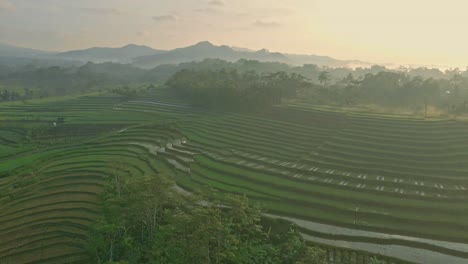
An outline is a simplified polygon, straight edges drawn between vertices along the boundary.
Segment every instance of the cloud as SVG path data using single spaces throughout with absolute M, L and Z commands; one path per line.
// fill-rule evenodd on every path
M 225 4 L 225 2 L 221 0 L 212 0 L 208 2 L 209 5 L 218 6 L 224 6 Z
M 80 10 L 89 13 L 105 15 L 119 15 L 123 14 L 123 12 L 116 9 L 110 8 L 80 8 Z
M 241 18 L 245 18 L 249 16 L 250 15 L 246 12 L 242 12 L 235 14 L 235 16 Z
M 201 8 L 197 9 L 194 9 L 194 11 L 201 13 L 209 13 L 213 14 L 221 12 L 220 11 L 216 9 L 212 8 Z
M 282 25 L 278 23 L 277 22 L 269 21 L 265 21 L 258 20 L 253 23 L 253 26 L 265 28 L 272 28 L 279 27 Z
M 291 8 L 285 7 L 274 7 L 270 8 L 267 8 L 266 11 L 267 12 L 271 14 L 284 15 L 292 15 L 297 12 L 296 11 L 296 10 Z
M 137 35 L 141 37 L 145 37 L 145 38 L 150 36 L 152 34 L 147 30 L 142 30 L 140 31 L 139 32 L 138 30 Z
M 173 15 L 159 15 L 157 16 L 153 16 L 152 19 L 157 22 L 172 21 L 178 20 L 178 17 L 177 17 Z
M 17 10 L 16 9 L 16 7 L 13 3 L 8 0 L 0 0 L 0 10 L 13 11 Z
M 230 27 L 226 28 L 226 30 L 231 31 L 247 31 L 251 30 L 251 27 L 243 26 L 238 26 L 236 27 Z

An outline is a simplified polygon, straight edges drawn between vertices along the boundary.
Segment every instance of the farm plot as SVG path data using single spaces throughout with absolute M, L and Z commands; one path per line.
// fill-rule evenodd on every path
M 0 105 L 3 120 L 0 133 L 12 148 L 0 148 L 0 172 L 0 263 L 34 263 L 38 262 L 63 263 L 87 263 L 87 257 L 84 247 L 91 227 L 101 213 L 99 196 L 109 180 L 124 175 L 134 177 L 156 174 L 163 170 L 169 171 L 169 167 L 143 144 L 166 145 L 166 141 L 176 137 L 174 131 L 163 129 L 157 124 L 174 118 L 173 113 L 154 111 L 150 117 L 130 111 L 115 110 L 115 105 L 121 103 L 119 97 L 109 96 L 86 96 L 52 101 L 34 101 L 24 105 Z M 64 123 L 57 123 L 58 117 L 64 117 Z
M 463 162 L 468 156 L 468 136 L 466 123 L 447 120 L 425 120 L 385 117 L 361 114 L 348 114 L 336 112 L 325 114 L 326 122 L 320 119 L 323 110 L 316 111 L 311 107 L 303 111 L 314 116 L 298 115 L 288 121 L 289 114 L 275 117 L 264 114 L 256 116 L 229 115 L 190 120 L 179 125 L 180 132 L 189 140 L 188 146 L 199 154 L 191 167 L 191 176 L 179 177 L 180 185 L 191 190 L 203 189 L 207 186 L 219 190 L 221 194 L 225 192 L 246 194 L 260 202 L 270 211 L 278 214 L 357 229 L 445 241 L 464 242 L 468 238 L 463 230 L 468 230 L 467 219 L 468 163 Z M 468 248 L 456 253 L 467 257 Z M 296 108 L 290 111 L 301 111 Z M 401 240 L 402 245 L 407 243 Z
M 193 192 L 214 189 L 216 197 L 222 200 L 226 193 L 244 194 L 261 204 L 269 213 L 293 219 L 337 226 L 358 232 L 339 239 L 380 244 L 389 243 L 384 237 L 363 237 L 361 231 L 439 241 L 465 243 L 468 238 L 468 196 L 468 136 L 466 123 L 447 120 L 424 120 L 349 113 L 303 105 L 280 106 L 256 115 L 211 112 L 193 108 L 161 91 L 130 100 L 108 94 L 33 101 L 26 104 L 1 104 L 0 141 L 5 143 L 0 149 L 0 258 L 8 263 L 25 263 L 37 261 L 80 263 L 87 262 L 83 248 L 89 229 L 100 213 L 99 196 L 107 180 L 124 175 L 135 177 L 163 172 L 175 175 L 178 186 Z M 468 257 L 468 249 L 458 248 L 450 251 L 441 244 L 416 243 L 400 238 L 391 241 L 396 245 L 421 248 L 459 257 Z M 326 239 L 337 235 L 318 230 L 305 230 Z M 56 122 L 63 117 L 64 123 Z

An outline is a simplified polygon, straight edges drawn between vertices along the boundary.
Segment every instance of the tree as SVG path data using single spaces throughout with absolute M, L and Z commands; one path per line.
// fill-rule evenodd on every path
M 349 73 L 346 77 L 341 80 L 341 84 L 342 83 L 345 85 L 350 85 L 355 84 L 356 81 L 352 73 Z
M 324 257 L 320 250 L 308 247 L 295 228 L 290 229 L 290 232 L 279 232 L 272 235 L 271 228 L 266 228 L 260 208 L 251 205 L 246 196 L 226 196 L 222 206 L 217 205 L 220 201 L 207 202 L 209 197 L 187 196 L 180 195 L 172 187 L 174 183 L 162 174 L 149 176 L 121 177 L 118 182 L 112 178 L 102 196 L 103 202 L 103 215 L 93 229 L 87 246 L 90 256 L 98 263 L 154 263 L 158 264 L 207 263 L 219 264 L 238 263 L 264 263 L 268 264 L 283 263 L 287 264 L 300 263 L 307 263 L 321 264 Z
M 318 77 L 319 82 L 323 85 L 324 84 L 326 85 L 330 79 L 329 72 L 327 71 L 324 71 L 320 72 L 320 73 Z

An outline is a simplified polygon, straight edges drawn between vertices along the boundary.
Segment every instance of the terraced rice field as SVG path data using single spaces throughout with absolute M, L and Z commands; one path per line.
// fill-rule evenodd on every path
M 48 263 L 82 263 L 86 257 L 82 249 L 90 225 L 99 213 L 98 196 L 106 180 L 119 174 L 138 175 L 164 172 L 174 174 L 180 187 L 194 192 L 211 188 L 221 200 L 226 193 L 247 194 L 276 217 L 286 217 L 300 225 L 304 234 L 320 243 L 343 241 L 387 247 L 384 251 L 371 246 L 356 249 L 403 257 L 414 262 L 429 263 L 423 256 L 408 256 L 400 252 L 415 249 L 436 254 L 444 260 L 463 261 L 468 255 L 468 205 L 468 123 L 449 120 L 427 120 L 356 113 L 347 113 L 304 105 L 284 105 L 256 115 L 207 112 L 192 108 L 162 92 L 158 91 L 131 101 L 123 101 L 118 96 L 102 95 L 31 102 L 27 104 L 0 104 L 0 255 L 1 263 L 26 263 L 42 260 Z M 65 124 L 52 125 L 58 116 L 65 116 Z M 399 248 L 392 252 L 390 246 Z
M 2 143 L 0 150 L 0 263 L 87 263 L 87 257 L 83 247 L 88 236 L 90 227 L 100 213 L 99 194 L 108 180 L 119 175 L 130 175 L 134 177 L 144 174 L 156 174 L 169 168 L 163 161 L 141 144 L 132 144 L 146 141 L 151 143 L 167 141 L 170 135 L 165 128 L 159 129 L 158 122 L 165 123 L 168 117 L 164 116 L 152 116 L 150 124 L 145 123 L 147 116 L 140 114 L 135 116 L 132 112 L 116 113 L 115 106 L 120 101 L 120 97 L 106 96 L 91 96 L 54 101 L 38 101 L 26 105 L 18 104 L 1 105 L 0 128 Z M 52 125 L 58 116 L 65 116 L 65 124 Z M 30 140 L 32 131 L 43 131 Z M 128 133 L 122 134 L 127 128 L 132 128 Z M 142 135 L 149 135 L 147 141 Z

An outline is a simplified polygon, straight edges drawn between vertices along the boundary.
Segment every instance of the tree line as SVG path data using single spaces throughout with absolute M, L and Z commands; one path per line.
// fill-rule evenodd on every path
M 21 94 L 21 91 L 28 89 L 34 93 L 28 95 L 28 99 L 77 94 L 82 94 L 106 89 L 110 87 L 142 83 L 142 75 L 145 71 L 130 66 L 111 63 L 95 64 L 89 63 L 81 66 L 63 67 L 56 66 L 48 67 L 36 67 L 32 65 L 16 68 L 0 68 L 0 86 L 4 87 L 10 93 L 16 93 Z M 15 96 L 11 97 L 10 101 L 22 100 L 23 98 Z
M 242 59 L 236 62 L 228 62 L 217 59 L 207 59 L 199 62 L 192 62 L 175 65 L 162 65 L 149 70 L 140 69 L 127 65 L 111 63 L 94 64 L 90 63 L 77 67 L 37 67 L 30 65 L 16 68 L 8 67 L 0 67 L 0 85 L 5 88 L 0 91 L 0 101 L 13 101 L 62 95 L 86 93 L 114 88 L 153 83 L 160 85 L 165 83 L 181 96 L 187 98 L 194 104 L 215 108 L 224 107 L 230 109 L 242 108 L 246 109 L 259 108 L 279 103 L 285 99 L 305 100 L 317 104 L 331 104 L 345 106 L 362 106 L 372 105 L 388 108 L 403 108 L 425 115 L 432 109 L 454 115 L 467 113 L 468 89 L 468 71 L 453 69 L 444 71 L 426 68 L 408 69 L 404 68 L 390 69 L 380 66 L 353 69 L 320 67 L 316 65 L 293 66 L 275 62 L 262 62 Z M 113 89 L 127 99 L 136 96 L 128 91 Z
M 220 108 L 232 110 L 240 109 L 245 110 L 260 109 L 281 103 L 285 99 L 291 99 L 310 102 L 316 104 L 328 104 L 342 106 L 372 106 L 390 109 L 403 109 L 426 116 L 430 110 L 453 115 L 468 114 L 468 78 L 459 73 L 453 75 L 449 78 L 436 79 L 410 75 L 402 72 L 385 71 L 370 73 L 356 78 L 351 72 L 338 81 L 333 81 L 328 71 L 321 71 L 317 76 L 317 80 L 312 80 L 295 73 L 289 73 L 282 71 L 271 73 L 259 73 L 252 71 L 244 72 L 229 68 L 215 69 L 183 69 L 173 75 L 165 84 L 178 95 L 185 98 L 194 105 L 210 108 Z
M 304 77 L 297 74 L 290 74 L 283 72 L 270 73 L 260 74 L 254 71 L 240 72 L 234 69 L 204 70 L 192 70 L 186 69 L 178 72 L 171 77 L 165 84 L 178 95 L 185 98 L 194 105 L 210 108 L 235 109 L 247 109 L 245 110 L 264 108 L 276 104 L 280 104 L 282 100 L 295 97 L 298 91 L 305 89 L 309 84 Z
M 463 76 L 461 73 L 454 74 L 449 78 L 436 79 L 432 78 L 423 78 L 420 76 L 411 76 L 402 72 L 392 72 L 384 71 L 373 74 L 369 74 L 356 78 L 351 73 L 339 81 L 330 84 L 329 73 L 324 71 L 319 75 L 318 82 L 301 98 L 320 104 L 332 104 L 346 106 L 376 105 L 388 108 L 403 108 L 427 116 L 429 107 L 437 109 L 448 114 L 464 114 L 468 113 L 468 78 Z

